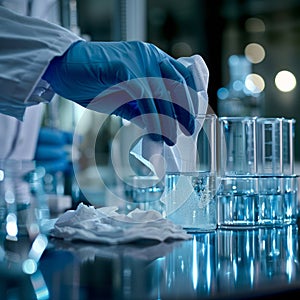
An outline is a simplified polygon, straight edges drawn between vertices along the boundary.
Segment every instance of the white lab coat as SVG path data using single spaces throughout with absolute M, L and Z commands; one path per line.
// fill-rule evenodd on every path
M 80 37 L 54 24 L 59 22 L 59 9 L 57 0 L 0 0 L 0 22 L 0 85 L 1 89 L 0 98 L 0 126 L 1 130 L 0 137 L 0 159 L 33 159 L 35 151 L 37 138 L 41 122 L 43 107 L 39 102 L 49 102 L 55 94 L 49 86 L 41 77 L 53 57 L 63 54 L 73 42 L 78 41 Z M 44 22 L 47 20 L 52 23 Z M 30 17 L 24 16 L 29 14 Z

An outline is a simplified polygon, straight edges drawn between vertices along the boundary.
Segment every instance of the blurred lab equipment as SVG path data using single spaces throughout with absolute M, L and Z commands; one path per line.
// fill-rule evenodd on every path
M 47 199 L 43 189 L 42 179 L 44 175 L 44 169 L 36 167 L 33 161 L 11 160 L 0 160 L 0 220 L 1 224 L 0 228 L 1 244 L 0 248 L 4 247 L 8 254 L 4 260 L 0 263 L 1 265 L 6 264 L 9 272 L 13 275 L 19 275 L 23 273 L 32 274 L 37 271 L 39 260 L 48 243 L 48 240 L 45 234 L 44 225 L 50 217 Z
M 227 86 L 221 88 L 217 91 L 218 101 L 218 116 L 260 116 L 262 109 L 264 96 L 262 92 L 255 88 L 255 83 L 251 79 L 250 75 L 252 71 L 252 66 L 249 60 L 243 55 L 233 55 L 228 58 L 229 74 L 229 82 Z
M 40 165 L 44 167 L 47 173 L 55 173 L 60 171 L 64 172 L 68 172 L 71 167 L 71 161 L 69 157 L 70 153 L 69 152 L 70 150 L 66 147 L 71 147 L 73 138 L 73 133 L 65 131 L 47 127 L 42 127 L 39 132 L 38 143 L 35 158 L 37 165 Z
M 165 206 L 161 199 L 164 189 L 164 185 L 162 181 L 159 180 L 157 176 L 153 175 L 143 176 L 135 175 L 127 179 L 124 185 L 124 191 L 126 198 L 126 206 L 124 210 L 131 211 L 137 208 L 144 210 L 155 210 L 163 214 L 165 210 Z
M 42 127 L 40 130 L 36 148 L 35 159 L 37 166 L 42 166 L 45 170 L 45 174 L 43 178 L 44 189 L 47 194 L 49 206 L 54 214 L 55 213 L 63 212 L 64 210 L 72 207 L 72 195 L 66 195 L 66 179 L 68 176 L 72 177 L 73 169 L 71 158 L 71 147 L 73 139 L 73 135 L 72 133 L 48 127 Z

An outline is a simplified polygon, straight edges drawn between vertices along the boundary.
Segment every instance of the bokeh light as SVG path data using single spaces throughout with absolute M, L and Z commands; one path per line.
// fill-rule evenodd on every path
M 9 213 L 6 218 L 6 230 L 7 234 L 11 237 L 16 237 L 18 233 L 17 220 L 17 218 L 15 214 L 13 213 Z
M 223 87 L 221 88 L 217 91 L 217 95 L 219 99 L 223 100 L 227 98 L 229 96 L 229 92 L 227 88 Z
M 275 84 L 278 89 L 283 92 L 289 92 L 293 90 L 296 86 L 297 82 L 296 83 L 296 79 L 293 73 L 289 71 L 285 70 L 278 72 L 276 76 L 275 77 Z
M 23 262 L 22 267 L 22 269 L 25 274 L 34 274 L 36 272 L 37 268 L 37 263 L 32 259 L 27 259 Z
M 187 43 L 185 42 L 176 42 L 172 47 L 172 55 L 174 55 L 176 57 L 182 57 L 187 56 L 187 57 L 192 55 L 193 53 L 192 47 Z
M 250 74 L 246 77 L 245 84 L 248 90 L 255 94 L 260 93 L 265 89 L 265 82 L 263 78 L 260 75 L 253 73 L 251 74 Z
M 264 47 L 257 43 L 249 43 L 245 48 L 245 52 L 244 50 L 245 55 L 250 62 L 254 64 L 255 64 L 259 63 L 263 61 L 265 57 L 265 52 Z
M 245 23 L 245 27 L 246 31 L 253 33 L 265 32 L 265 25 L 263 21 L 259 18 L 252 17 L 254 18 L 248 18 Z

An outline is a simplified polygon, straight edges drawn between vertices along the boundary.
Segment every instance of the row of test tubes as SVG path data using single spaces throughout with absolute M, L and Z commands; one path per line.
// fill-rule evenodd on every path
M 220 187 L 217 198 L 218 212 L 218 226 L 222 228 L 243 228 L 265 226 L 281 226 L 287 224 L 295 224 L 298 216 L 297 185 L 298 176 L 294 174 L 294 150 L 295 120 L 284 118 L 241 117 L 223 117 L 219 119 L 220 129 Z

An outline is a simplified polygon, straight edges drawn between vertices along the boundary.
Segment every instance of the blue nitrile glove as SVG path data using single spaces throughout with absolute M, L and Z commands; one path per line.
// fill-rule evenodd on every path
M 197 112 L 198 100 L 195 90 L 195 85 L 192 74 L 185 66 L 152 44 L 141 42 L 92 42 L 80 41 L 72 45 L 63 56 L 55 57 L 51 62 L 43 77 L 51 86 L 56 93 L 81 105 L 100 112 L 118 115 L 128 120 L 140 116 L 132 121 L 157 137 L 163 136 L 163 140 L 169 145 L 175 144 L 176 138 L 177 119 L 181 128 L 185 134 L 192 134 L 194 130 L 194 117 Z M 169 100 L 164 102 L 160 99 Z
M 67 147 L 71 147 L 73 139 L 73 133 L 64 131 L 52 128 L 42 127 L 40 130 L 36 149 L 35 158 L 36 164 L 44 167 L 47 173 L 51 173 L 53 174 L 60 171 L 65 172 L 69 171 L 71 167 L 71 162 L 69 152 Z

